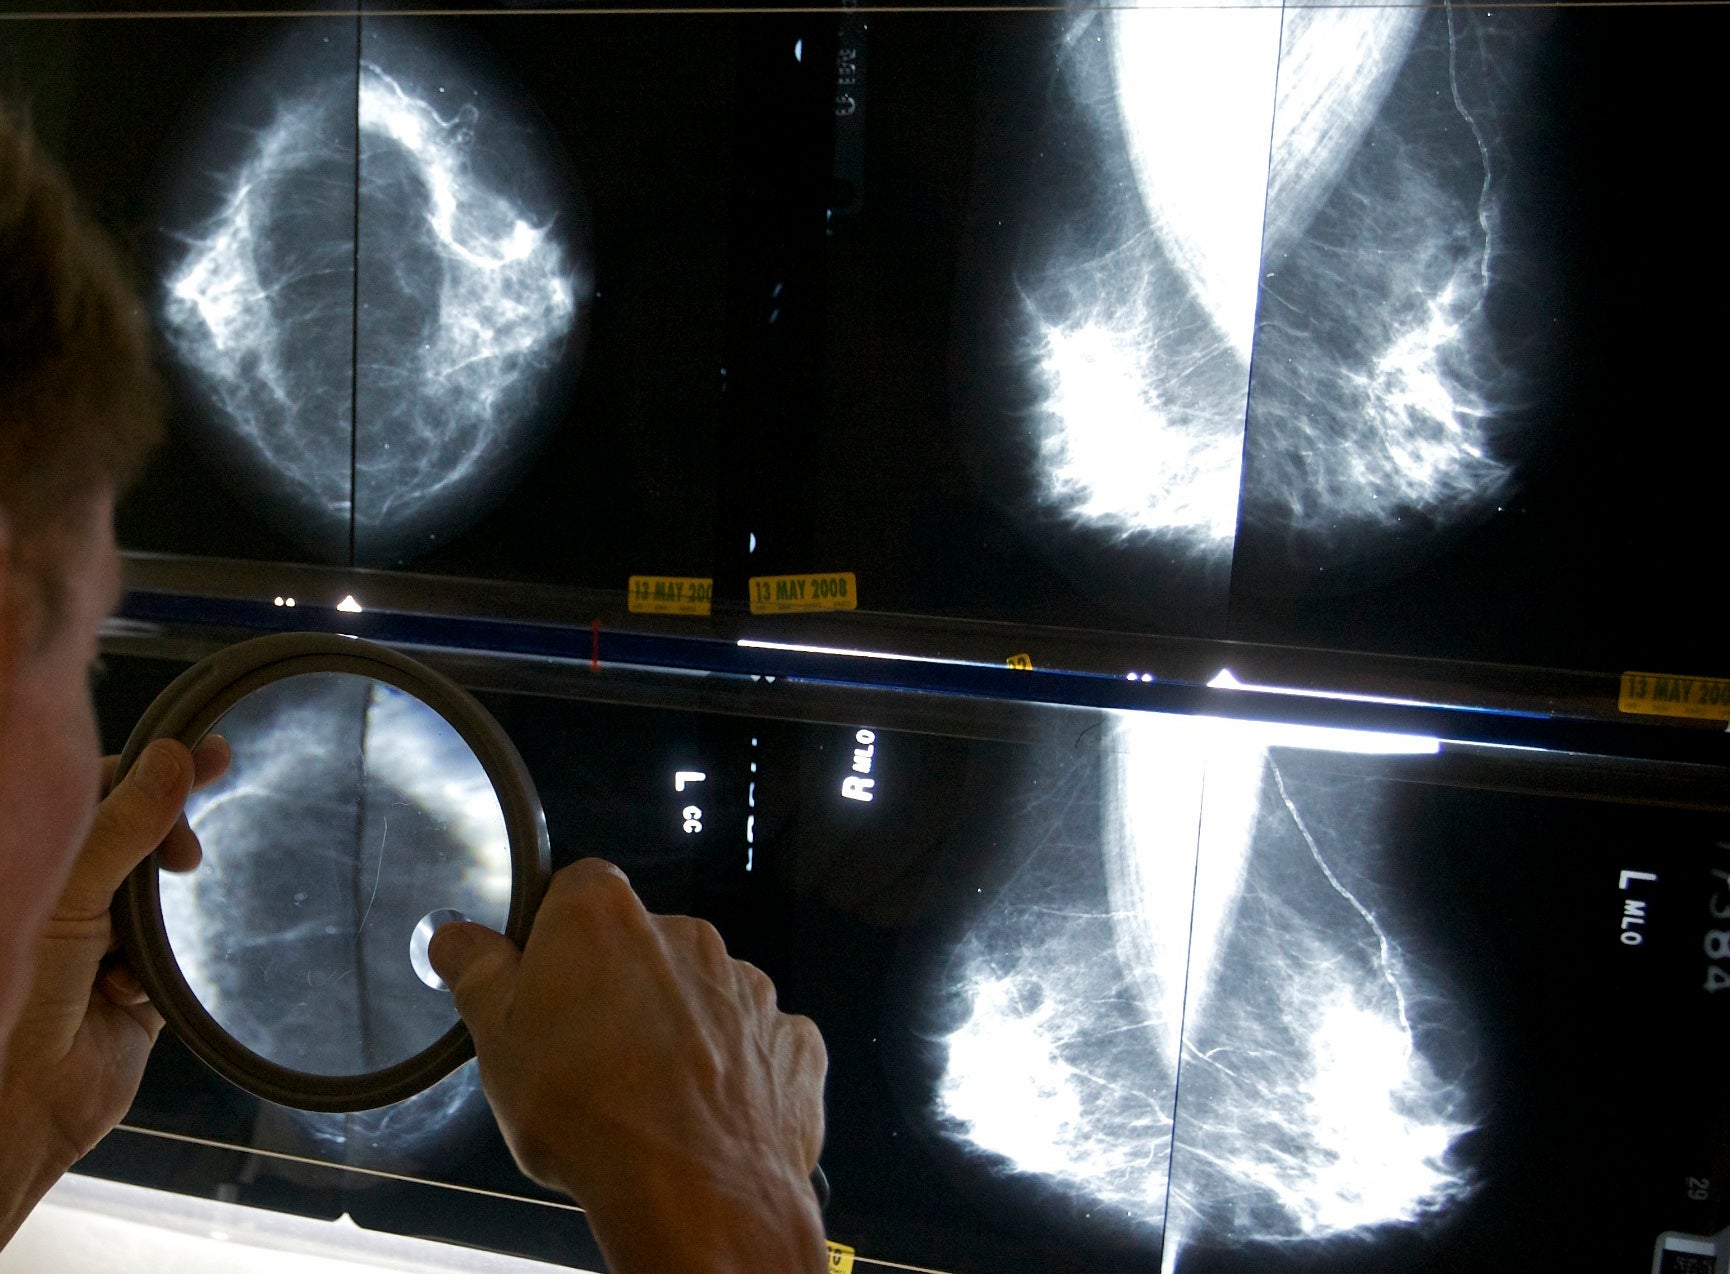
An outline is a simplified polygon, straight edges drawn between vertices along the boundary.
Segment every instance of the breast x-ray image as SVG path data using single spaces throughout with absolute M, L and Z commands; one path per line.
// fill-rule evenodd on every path
M 946 1057 L 937 1100 L 949 1133 L 1014 1174 L 1084 1201 L 1109 1225 L 1162 1241 L 1168 1267 L 1195 1236 L 1291 1243 L 1422 1224 L 1459 1207 L 1474 1183 L 1457 1143 L 1474 1127 L 1469 1021 L 1428 991 L 1430 978 L 1366 883 L 1375 877 L 1385 814 L 1372 784 L 1318 794 L 1302 788 L 1306 756 L 1332 748 L 1423 752 L 1424 742 L 1128 714 L 1104 725 L 1107 755 L 1098 770 L 1059 780 L 1101 818 L 1043 841 L 1001 886 L 995 903 L 969 931 L 947 966 L 961 1021 L 942 1038 Z
M 1084 557 L 1061 537 L 1100 538 L 1113 547 L 1089 581 L 1133 575 L 1137 556 L 1214 566 L 1207 576 L 1169 574 L 1162 591 L 1215 589 L 1209 631 L 1225 631 L 1224 591 L 1247 561 L 1265 585 L 1277 562 L 1289 591 L 1333 586 L 1345 566 L 1353 582 L 1410 569 L 1487 515 L 1517 484 L 1518 439 L 1537 367 L 1530 347 L 1495 329 L 1492 290 L 1522 276 L 1504 229 L 1509 151 L 1502 115 L 1521 104 L 1522 68 L 1541 39 L 1533 24 L 1487 20 L 1475 10 L 1380 5 L 1188 7 L 1152 3 L 1105 10 L 1077 6 L 1050 34 L 1028 143 L 995 162 L 1021 164 L 1035 174 L 1021 195 L 993 198 L 989 213 L 1023 220 L 1007 264 L 1012 284 L 992 298 L 1022 396 L 1003 398 L 999 432 L 1023 433 L 1022 522 L 1074 571 Z
M 427 915 L 454 911 L 496 929 L 504 926 L 513 879 L 503 810 L 482 764 L 454 728 L 414 695 L 380 681 L 348 673 L 307 673 L 249 693 L 216 724 L 237 757 L 229 773 L 190 800 L 186 817 L 205 850 L 205 871 L 161 880 L 163 916 L 175 960 L 201 1004 L 230 1035 L 265 1060 L 317 1075 L 354 1076 L 384 1070 L 428 1048 L 457 1021 L 448 992 L 415 956 L 418 923 Z
M 117 516 L 124 548 L 182 556 L 351 565 L 619 590 L 632 572 L 712 575 L 723 394 L 739 19 L 721 15 L 663 24 L 596 14 L 574 29 L 567 15 L 419 16 L 384 10 L 346 17 L 230 15 L 14 18 L 0 43 L 0 92 L 29 106 L 34 128 L 137 265 L 139 289 L 151 310 L 170 390 L 168 441 Z
M 479 691 L 532 770 L 559 865 L 605 845 L 653 910 L 701 915 L 775 980 L 782 1006 L 815 1019 L 829 1047 L 826 1226 L 866 1261 L 941 1271 L 1525 1269 L 1535 1264 L 1649 1268 L 1666 1234 L 1710 1245 L 1730 1221 L 1719 1182 L 1730 1169 L 1729 1113 L 1714 1066 L 1730 1025 L 1730 826 L 1710 801 L 1670 804 L 1637 768 L 1544 754 L 1470 755 L 1421 736 L 1015 704 L 901 721 L 858 702 L 810 723 L 706 708 L 687 706 L 587 702 L 550 693 Z M 250 748 L 235 741 L 236 777 L 194 814 L 221 874 L 190 882 L 175 949 L 208 956 L 211 997 L 238 1012 L 231 967 L 282 991 L 247 1028 L 278 1050 L 334 1048 L 356 1032 L 302 1032 L 289 1012 L 307 978 L 353 970 L 315 1000 L 325 1027 L 360 1004 L 340 988 L 366 974 L 381 1048 L 440 1002 L 410 968 L 405 931 L 440 892 L 479 901 L 496 873 L 489 809 L 466 778 L 474 757 L 429 740 L 413 704 L 335 683 L 245 705 Z M 346 1209 L 363 1224 L 437 1231 L 548 1259 L 574 1259 L 580 1226 L 514 1169 L 466 1069 L 407 1104 L 354 1116 L 300 1115 L 245 1096 L 170 1045 L 159 1052 L 123 1139 L 188 1137 L 273 1207 Z M 281 853 L 246 854 L 248 827 L 269 847 L 270 804 L 354 753 L 330 732 L 365 723 L 370 791 L 358 854 L 333 873 L 283 874 Z M 161 661 L 119 659 L 102 682 L 103 713 L 116 729 L 178 669 Z M 115 1170 L 189 1171 L 169 1144 L 112 1148 Z M 382 861 L 372 850 L 401 813 L 429 857 Z M 293 916 L 317 904 L 342 932 L 298 938 Z M 286 760 L 313 742 L 322 761 L 284 777 Z M 379 942 L 345 955 L 358 917 Z M 740 689 L 715 686 L 701 702 L 722 708 Z
M 990 617 L 1216 636 L 1227 634 L 1235 568 L 1296 591 L 1383 579 L 1440 554 L 1518 488 L 1523 432 L 1543 360 L 1496 321 L 1496 291 L 1523 288 L 1538 274 L 1506 230 L 1508 169 L 1520 163 L 1503 117 L 1525 104 L 1522 68 L 1542 46 L 1542 27 L 1454 8 L 1144 5 L 991 16 L 892 16 L 844 33 L 845 114 L 838 124 L 836 177 L 850 197 L 825 223 L 825 432 L 805 444 L 826 479 L 803 524 L 780 515 L 805 556 L 861 555 L 894 609 L 928 609 L 945 590 L 964 611 Z M 887 488 L 910 517 L 897 527 L 868 513 Z
M 1720 440 L 1699 435 L 1700 386 L 1656 371 L 1708 359 L 1715 338 L 1693 321 L 1687 264 L 1694 146 L 1723 116 L 1694 89 L 1693 53 L 1660 74 L 1655 50 L 1692 48 L 1711 23 L 1637 6 L 1615 12 L 1585 4 L 1538 12 L 1440 4 L 1423 10 L 1355 7 L 1288 11 L 1273 110 L 1274 151 L 1246 420 L 1241 510 L 1233 571 L 1233 637 L 1621 671 L 1648 662 L 1706 667 L 1721 664 L 1680 601 L 1712 535 L 1693 502 L 1668 500 L 1662 485 L 1627 478 L 1627 427 L 1650 421 L 1652 445 L 1720 463 Z M 1276 223 L 1277 188 L 1311 184 L 1287 171 L 1325 168 L 1297 217 Z M 1633 607 L 1611 581 L 1638 578 L 1650 602 Z M 1318 92 L 1333 58 L 1353 87 Z
M 4 76 L 36 101 L 40 129 L 99 213 L 141 252 L 177 392 L 171 446 L 120 517 L 125 545 L 143 551 L 342 563 L 615 590 L 633 573 L 715 577 L 724 593 L 763 573 L 851 569 L 866 611 L 1618 671 L 1643 665 L 1709 672 L 1723 658 L 1688 608 L 1712 518 L 1679 475 L 1722 466 L 1705 381 L 1718 328 L 1700 318 L 1697 245 L 1711 240 L 1700 166 L 1725 110 L 1708 92 L 1722 11 L 1639 5 L 1507 10 L 1357 4 L 895 12 L 866 21 L 809 13 L 495 14 L 35 21 L 9 23 Z
M 1153 4 L 1082 16 L 1065 35 L 1071 89 L 1093 112 L 1120 177 L 1101 192 L 1117 204 L 1114 240 L 1055 255 L 1037 274 L 1029 304 L 1043 401 L 1035 419 L 1050 502 L 1123 535 L 1176 534 L 1230 548 L 1239 520 L 1240 473 L 1252 520 L 1324 564 L 1383 552 L 1374 537 L 1413 519 L 1441 527 L 1473 515 L 1507 489 L 1511 467 L 1494 445 L 1516 399 L 1485 312 L 1501 249 L 1498 178 L 1508 161 L 1497 127 L 1518 86 L 1525 41 L 1463 9 L 1385 6 L 1182 8 Z M 1246 412 L 1251 466 L 1244 474 Z
M 1720 21 L 1700 14 L 1674 25 L 1655 8 L 1502 11 L 1464 6 L 1140 6 L 1002 15 L 883 15 L 847 39 L 835 179 L 847 196 L 824 224 L 823 425 L 780 439 L 801 458 L 762 506 L 761 557 L 859 561 L 861 599 L 890 593 L 886 609 L 1617 670 L 1641 660 L 1716 662 L 1678 600 L 1712 533 L 1697 501 L 1665 502 L 1657 485 L 1627 477 L 1625 422 L 1648 419 L 1686 453 L 1719 463 L 1719 442 L 1685 426 L 1709 410 L 1699 385 L 1652 369 L 1712 357 L 1689 289 L 1688 238 L 1665 233 L 1660 205 L 1690 209 L 1691 153 L 1723 118 L 1686 77 L 1651 72 L 1657 52 Z M 1664 578 L 1650 599 L 1670 621 L 1647 623 L 1607 580 Z M 1634 172 L 1655 199 L 1626 197 Z M 814 494 L 791 477 L 822 473 Z
M 433 31 L 389 23 L 362 25 L 347 38 L 301 31 L 240 75 L 236 92 L 269 98 L 268 120 L 206 177 L 208 209 L 167 229 L 180 246 L 161 281 L 157 306 L 167 345 L 204 400 L 199 420 L 208 452 L 224 458 L 281 525 L 321 561 L 395 562 L 458 535 L 507 493 L 533 461 L 577 364 L 593 277 L 582 198 L 547 127 L 496 65 L 443 46 Z M 235 109 L 222 109 L 206 125 L 216 136 L 188 171 L 233 147 Z
M 1710 818 L 1431 785 L 1446 752 L 1418 738 L 1124 714 L 1099 727 L 1097 757 L 1025 776 L 1018 832 L 976 881 L 981 901 L 922 962 L 915 1017 L 927 1049 L 922 1107 L 997 1208 L 1021 1209 L 1128 1268 L 1180 1270 L 1521 1268 L 1561 1260 L 1649 1269 L 1669 1232 L 1717 1235 L 1723 1211 L 1659 1163 L 1722 1163 L 1722 1104 L 1668 1089 L 1705 1054 L 1652 1047 L 1671 1021 L 1713 1039 L 1726 1023 L 1712 992 L 1713 906 L 1724 904 L 1721 827 Z M 1649 1115 L 1608 1129 L 1590 1114 L 1606 1092 L 1645 1093 Z M 1566 949 L 1575 964 L 1566 990 L 1547 973 L 1545 951 Z M 1612 1240 L 1593 1213 L 1609 1197 L 1627 1228 Z M 1665 822 L 1664 846 L 1633 831 L 1642 816 Z M 1677 928 L 1651 928 L 1658 895 L 1675 887 L 1662 906 Z M 1562 1162 L 1581 1174 L 1564 1186 L 1550 1177 Z

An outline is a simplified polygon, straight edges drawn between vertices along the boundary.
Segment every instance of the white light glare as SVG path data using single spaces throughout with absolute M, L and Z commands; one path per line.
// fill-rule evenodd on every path
M 997 668 L 1002 666 L 994 663 L 858 649 L 794 643 L 787 643 L 750 639 L 739 639 L 736 644 L 742 648 L 773 650 L 802 653 L 952 666 Z
M 1440 752 L 1440 740 L 1432 736 L 1333 727 L 1201 717 L 1223 728 L 1238 731 L 1261 747 L 1292 747 L 1370 755 L 1432 755 Z M 1426 706 L 1416 702 L 1337 692 L 1312 691 L 1253 685 L 1239 682 L 1228 669 L 1223 669 L 1208 684 L 1209 688 L 1260 692 L 1321 699 L 1355 701 L 1402 706 Z
M 349 593 L 336 606 L 337 610 L 344 613 L 355 614 L 363 613 L 363 608 L 353 595 Z
M 1332 700 L 1371 703 L 1393 706 L 1431 707 L 1438 706 L 1424 701 L 1354 692 L 1276 686 L 1239 681 L 1229 669 L 1222 669 L 1207 685 L 1211 688 Z

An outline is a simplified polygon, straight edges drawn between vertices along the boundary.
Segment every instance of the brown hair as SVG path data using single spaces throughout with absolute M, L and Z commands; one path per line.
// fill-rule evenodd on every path
M 82 212 L 60 168 L 36 146 L 28 131 L 0 106 L 0 508 L 16 540 L 30 537 L 105 488 L 119 493 L 136 475 L 161 433 L 162 393 L 150 360 L 146 314 L 107 236 Z

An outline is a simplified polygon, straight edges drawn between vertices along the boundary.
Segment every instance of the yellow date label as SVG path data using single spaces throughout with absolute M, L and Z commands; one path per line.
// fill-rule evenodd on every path
M 753 577 L 748 582 L 751 613 L 760 615 L 786 613 L 856 609 L 857 587 L 854 572 Z
M 1620 711 L 1629 713 L 1730 721 L 1730 679 L 1689 677 L 1628 671 L 1622 675 L 1619 699 Z
M 712 605 L 713 581 L 707 578 L 632 575 L 628 583 L 628 610 L 633 613 L 710 616 Z
M 829 1240 L 827 1244 L 828 1258 L 828 1269 L 831 1274 L 851 1274 L 854 1267 L 855 1249 Z

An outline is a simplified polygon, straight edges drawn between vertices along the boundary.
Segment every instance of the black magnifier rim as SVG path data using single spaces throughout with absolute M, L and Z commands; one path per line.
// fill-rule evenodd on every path
M 526 766 L 502 728 L 478 701 L 442 674 L 397 651 L 356 638 L 316 633 L 291 633 L 258 638 L 224 649 L 190 668 L 167 687 L 144 713 L 122 752 L 115 780 L 127 773 L 150 742 L 167 736 L 193 748 L 237 701 L 264 686 L 295 675 L 326 672 L 348 673 L 384 682 L 415 696 L 451 724 L 479 759 L 504 812 L 512 869 L 510 904 L 504 933 L 520 946 L 525 943 L 551 874 L 550 844 L 542 806 Z M 245 1046 L 217 1022 L 191 989 L 172 951 L 161 909 L 157 854 L 153 853 L 123 881 L 111 908 L 117 935 L 132 971 L 166 1022 L 196 1055 L 229 1081 L 267 1101 L 307 1111 L 341 1113 L 386 1106 L 419 1094 L 474 1056 L 473 1041 L 461 1020 L 422 1052 L 382 1070 L 349 1076 L 318 1075 L 281 1066 Z

